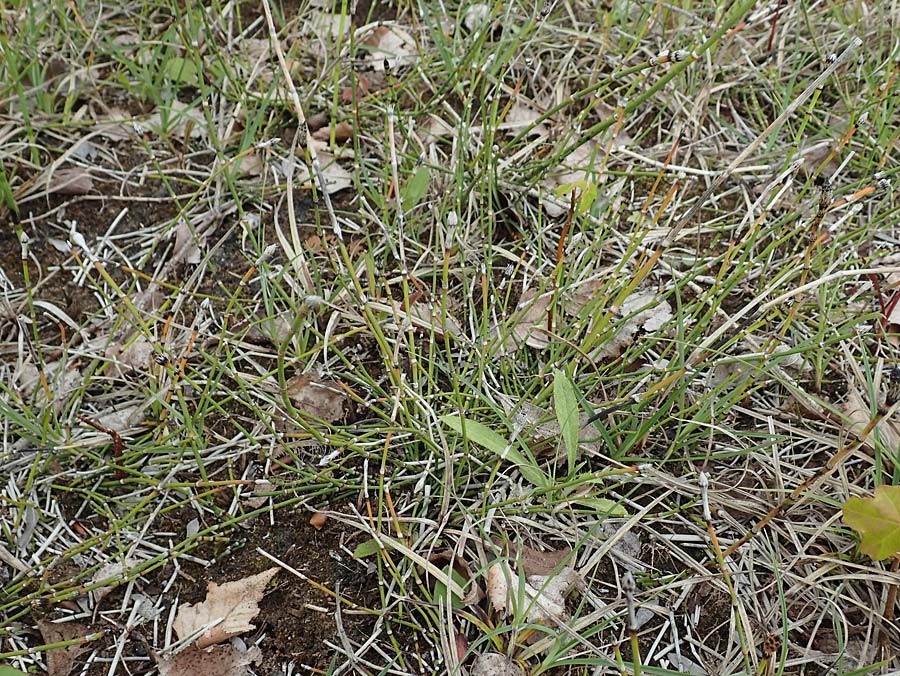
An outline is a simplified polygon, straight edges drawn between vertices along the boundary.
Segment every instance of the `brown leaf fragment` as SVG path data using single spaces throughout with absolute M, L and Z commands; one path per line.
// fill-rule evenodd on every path
M 69 676 L 79 655 L 89 649 L 89 643 L 71 645 L 66 647 L 47 650 L 47 666 L 48 676 Z M 36 622 L 45 644 L 52 644 L 84 637 L 89 633 L 88 628 L 80 623 L 72 622 L 57 623 L 41 619 Z
M 539 295 L 535 289 L 528 289 L 522 294 L 516 309 L 516 315 L 518 322 L 514 328 L 513 334 L 517 342 L 523 341 L 529 346 L 540 349 L 547 347 L 550 343 L 550 337 L 546 329 L 547 325 L 547 311 L 552 300 L 552 292 L 547 292 Z
M 325 189 L 330 195 L 353 186 L 353 174 L 339 163 L 333 154 L 323 152 L 319 152 L 318 157 L 325 185 Z M 299 162 L 297 168 L 297 182 L 305 187 L 311 187 L 314 181 L 317 189 L 321 188 L 317 177 L 312 177 L 308 168 L 304 162 Z
M 93 187 L 93 181 L 89 171 L 81 167 L 65 167 L 48 174 L 47 192 L 65 195 L 80 195 L 85 194 L 91 191 Z
M 478 656 L 472 667 L 471 676 L 525 676 L 521 667 L 504 655 L 498 653 L 490 652 Z
M 317 530 L 321 530 L 326 524 L 328 518 L 326 514 L 322 512 L 314 512 L 310 518 L 309 523 Z
M 849 429 L 852 434 L 859 437 L 863 429 L 868 425 L 873 413 L 858 390 L 854 388 L 850 392 L 847 399 L 842 408 L 850 420 Z M 900 447 L 900 432 L 894 422 L 889 419 L 882 419 L 869 434 L 866 438 L 863 445 L 871 450 L 875 449 L 875 445 L 879 440 L 886 449 L 893 453 Z
M 297 408 L 309 414 L 326 422 L 333 422 L 343 417 L 346 395 L 337 382 L 328 380 L 319 380 L 313 374 L 305 373 L 294 377 L 286 382 L 286 394 Z
M 180 219 L 175 229 L 175 258 L 180 262 L 193 265 L 199 264 L 201 260 L 201 253 L 200 248 L 205 242 L 205 237 L 191 227 L 186 220 Z
M 518 545 L 512 542 L 508 544 L 510 558 L 514 560 L 521 560 L 521 568 L 526 576 L 537 575 L 550 575 L 561 570 L 564 563 L 572 559 L 572 549 L 567 547 L 563 549 L 543 552 L 525 545 Z
M 401 66 L 410 65 L 415 62 L 417 57 L 415 40 L 405 30 L 396 25 L 381 25 L 376 28 L 368 39 L 363 43 L 367 49 L 365 59 L 373 70 L 377 72 L 388 70 L 392 71 Z
M 343 143 L 353 138 L 354 130 L 351 124 L 347 122 L 341 122 L 331 127 L 324 126 L 313 133 L 313 138 L 318 140 L 327 142 L 331 140 L 331 134 L 333 129 L 335 142 L 339 143 Z
M 206 601 L 196 604 L 181 604 L 172 626 L 181 640 L 208 626 L 196 641 L 195 646 L 200 649 L 216 644 L 255 628 L 250 622 L 259 612 L 258 602 L 262 599 L 267 584 L 279 570 L 276 566 L 256 575 L 220 585 L 213 582 L 209 582 Z
M 253 663 L 261 661 L 261 651 L 256 645 L 248 649 L 240 649 L 230 644 L 211 647 L 205 650 L 192 647 L 173 656 L 163 658 L 158 661 L 159 676 L 248 676 L 251 672 L 250 667 Z

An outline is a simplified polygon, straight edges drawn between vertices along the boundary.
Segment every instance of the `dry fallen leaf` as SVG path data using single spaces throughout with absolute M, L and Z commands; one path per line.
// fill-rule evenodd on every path
M 873 413 L 857 389 L 852 388 L 842 408 L 850 420 L 850 430 L 857 438 L 872 418 Z M 880 441 L 887 450 L 893 453 L 900 449 L 900 432 L 894 422 L 890 418 L 881 420 L 866 438 L 863 445 L 874 451 L 876 442 Z
M 415 41 L 405 30 L 396 25 L 380 25 L 375 29 L 370 37 L 363 42 L 367 50 L 365 60 L 374 71 L 394 70 L 399 67 L 413 64 L 417 57 Z
M 558 550 L 542 551 L 523 545 L 518 545 L 514 543 L 509 543 L 509 556 L 520 563 L 522 571 L 528 576 L 537 575 L 550 575 L 561 570 L 564 563 L 572 558 L 572 550 L 568 547 Z
M 614 333 L 592 353 L 591 357 L 604 359 L 618 356 L 625 348 L 633 342 L 638 331 L 642 329 L 649 333 L 656 331 L 664 325 L 673 315 L 671 306 L 667 300 L 658 301 L 654 292 L 647 290 L 637 290 L 629 296 L 618 310 L 617 314 L 624 319 L 616 325 Z
M 286 394 L 297 408 L 309 414 L 326 422 L 334 422 L 343 417 L 346 395 L 337 382 L 317 379 L 313 374 L 301 374 L 292 378 L 286 382 Z
M 259 612 L 258 602 L 262 599 L 266 586 L 279 569 L 274 567 L 256 575 L 220 585 L 213 582 L 209 582 L 206 600 L 202 603 L 181 605 L 173 624 L 173 628 L 181 640 L 205 627 L 209 627 L 199 636 L 194 645 L 200 649 L 216 644 L 255 628 L 250 622 Z
M 58 648 L 47 651 L 47 670 L 48 676 L 68 676 L 71 672 L 74 665 L 79 655 L 89 649 L 89 643 L 72 645 L 62 648 Z M 75 622 L 56 623 L 41 619 L 36 622 L 45 644 L 52 644 L 84 637 L 89 634 L 87 627 Z
M 565 596 L 574 588 L 584 586 L 581 578 L 571 565 L 559 567 L 563 560 L 570 555 L 569 551 L 541 553 L 531 549 L 527 556 L 522 552 L 521 566 L 525 575 L 524 585 L 520 580 L 520 576 L 512 570 L 506 559 L 497 560 L 489 566 L 486 576 L 487 595 L 493 608 L 503 617 L 517 609 L 520 588 L 524 590 L 523 606 L 527 609 L 527 622 L 549 624 L 555 621 L 564 621 L 568 618 L 565 609 Z M 528 568 L 534 571 L 549 571 L 545 574 L 527 573 Z
M 93 181 L 89 171 L 81 167 L 65 167 L 48 174 L 47 179 L 47 192 L 65 195 L 80 195 L 85 194 L 91 191 L 93 187 Z
M 525 676 L 521 667 L 504 655 L 497 653 L 490 652 L 478 656 L 473 665 L 471 671 L 471 676 Z
M 314 512 L 310 518 L 309 522 L 315 529 L 320 530 L 326 525 L 327 519 L 327 515 L 324 513 L 316 511 L 318 512 Z
M 547 347 L 550 343 L 550 335 L 547 331 L 547 311 L 554 295 L 551 291 L 539 295 L 535 289 L 528 289 L 522 293 L 516 308 L 515 315 L 517 322 L 513 329 L 513 339 L 518 343 L 525 342 L 528 346 L 540 349 Z
M 98 569 L 93 575 L 91 579 L 91 585 L 112 578 L 117 578 L 122 575 L 125 571 L 135 566 L 140 562 L 136 559 L 126 558 L 124 562 L 120 561 L 116 561 L 105 565 Z M 114 581 L 106 586 L 96 588 L 92 590 L 94 602 L 98 604 L 104 597 L 112 591 L 119 582 Z
M 347 122 L 341 122 L 333 127 L 324 126 L 313 133 L 313 138 L 321 141 L 330 142 L 333 129 L 336 144 L 337 143 L 343 143 L 353 138 L 354 132 L 352 125 Z
M 166 111 L 153 113 L 149 118 L 139 124 L 139 126 L 148 129 L 158 136 L 168 135 L 180 138 L 188 137 L 194 139 L 204 139 L 207 135 L 207 123 L 202 110 L 195 106 L 191 106 L 175 99 Z
M 216 646 L 203 650 L 196 647 L 192 647 L 173 656 L 158 660 L 159 676 L 247 676 L 251 673 L 250 666 L 261 659 L 261 650 L 255 646 L 245 649 L 228 644 Z
M 353 186 L 353 174 L 340 165 L 333 154 L 318 151 L 318 157 L 325 183 L 325 188 L 329 195 Z M 304 162 L 297 162 L 297 179 L 299 184 L 305 187 L 312 187 L 312 181 L 310 171 Z M 315 182 L 317 190 L 321 187 L 317 178 Z
M 153 345 L 143 334 L 139 334 L 126 345 L 115 343 L 109 346 L 105 352 L 105 356 L 109 361 L 108 369 L 123 375 L 128 371 L 135 370 L 144 372 L 151 366 L 153 354 Z
M 177 224 L 175 230 L 175 238 L 174 253 L 175 259 L 182 263 L 194 265 L 199 264 L 201 260 L 201 248 L 205 243 L 205 236 L 195 228 L 192 228 L 185 219 L 180 219 Z

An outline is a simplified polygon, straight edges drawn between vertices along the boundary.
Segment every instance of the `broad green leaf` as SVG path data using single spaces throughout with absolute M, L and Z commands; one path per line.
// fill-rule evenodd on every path
M 381 549 L 378 543 L 375 539 L 370 539 L 359 544 L 354 550 L 353 557 L 359 559 L 374 555 Z
M 563 440 L 567 451 L 568 469 L 571 474 L 574 470 L 578 448 L 578 442 L 580 423 L 579 409 L 576 391 L 570 380 L 562 370 L 557 369 L 554 373 L 553 389 L 554 393 L 554 405 Z
M 428 166 L 422 165 L 417 168 L 412 176 L 407 182 L 401 192 L 401 198 L 402 208 L 405 210 L 415 207 L 423 198 L 427 192 L 429 185 L 431 172 Z
M 0 666 L 0 676 L 28 676 L 25 673 L 11 667 L 7 666 Z
M 582 216 L 583 215 L 590 212 L 598 194 L 598 188 L 597 184 L 589 180 L 582 193 L 579 197 L 576 207 L 576 215 Z
M 878 560 L 884 559 L 900 551 L 900 486 L 877 486 L 873 497 L 862 498 L 854 497 L 847 500 L 843 507 L 843 519 L 848 525 L 861 535 L 860 550 L 872 558 Z
M 558 186 L 554 192 L 555 196 L 559 198 L 567 195 L 577 190 L 578 192 L 575 210 L 576 215 L 580 216 L 589 212 L 595 201 L 598 193 L 598 189 L 597 184 L 592 181 L 588 181 L 580 180 Z
M 582 497 L 578 498 L 574 498 L 570 501 L 593 510 L 598 513 L 611 517 L 624 517 L 628 516 L 627 510 L 620 504 L 612 500 L 594 497 Z
M 466 586 L 467 580 L 458 572 L 453 568 L 452 564 L 447 564 L 443 571 L 450 579 L 454 580 L 461 589 Z M 436 603 L 440 599 L 446 600 L 448 596 L 447 586 L 440 580 L 435 580 L 434 587 L 434 599 Z M 461 598 L 456 594 L 451 592 L 450 596 L 453 609 L 461 609 L 465 606 Z
M 441 417 L 441 421 L 447 426 L 474 443 L 517 465 L 525 479 L 537 486 L 543 488 L 549 486 L 549 479 L 536 464 L 516 449 L 498 434 L 484 425 L 470 420 L 464 420 L 458 415 L 446 415 Z
M 193 61 L 180 57 L 172 57 L 165 62 L 164 75 L 173 82 L 188 87 L 198 87 L 200 82 L 199 72 Z

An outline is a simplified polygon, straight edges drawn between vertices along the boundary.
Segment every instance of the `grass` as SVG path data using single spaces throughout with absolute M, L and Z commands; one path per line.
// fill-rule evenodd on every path
M 506 654 L 534 674 L 592 674 L 609 668 L 638 673 L 872 673 L 896 669 L 900 636 L 885 602 L 897 571 L 861 556 L 839 513 L 843 500 L 900 479 L 897 450 L 881 431 L 726 561 L 720 554 L 852 439 L 850 395 L 862 394 L 864 422 L 879 412 L 882 373 L 897 360 L 895 326 L 886 322 L 896 291 L 896 201 L 889 188 L 898 169 L 896 12 L 856 2 L 757 7 L 755 3 L 562 3 L 534 4 L 335 3 L 332 16 L 308 2 L 272 7 L 272 32 L 261 5 L 153 2 L 112 9 L 85 3 L 6 4 L 0 34 L 0 214 L 3 230 L 0 408 L 3 413 L 1 657 L 25 672 L 47 666 L 39 620 L 64 616 L 84 630 L 88 674 L 154 668 L 149 652 L 165 648 L 174 605 L 203 594 L 207 580 L 237 579 L 280 561 L 277 593 L 327 627 L 324 638 L 278 652 L 292 621 L 265 606 L 250 641 L 261 645 L 264 673 L 459 673 L 487 650 Z M 508 616 L 453 595 L 483 584 L 497 556 L 525 570 L 508 544 L 563 551 L 584 581 L 555 622 L 529 624 L 524 585 L 516 611 Z M 160 616 L 126 633 L 135 592 L 149 599 Z M 631 638 L 622 581 L 627 570 L 636 578 L 637 633 Z M 65 170 L 90 176 L 90 188 L 67 193 L 53 177 Z M 811 87 L 855 36 L 864 44 Z M 330 195 L 310 164 L 315 157 L 327 182 L 346 179 L 348 188 Z M 85 595 L 111 578 L 118 590 L 98 604 Z M 322 532 L 306 523 L 313 510 L 329 516 Z M 446 549 L 468 576 L 434 558 Z M 339 142 L 337 123 L 350 125 L 352 138 Z M 92 577 L 111 562 L 120 565 L 111 577 Z

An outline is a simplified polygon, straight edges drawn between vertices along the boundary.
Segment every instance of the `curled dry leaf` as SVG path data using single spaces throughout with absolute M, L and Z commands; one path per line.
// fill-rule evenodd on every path
M 336 381 L 320 380 L 311 374 L 301 374 L 292 378 L 286 382 L 286 394 L 297 408 L 309 414 L 326 422 L 335 422 L 344 415 L 344 404 L 347 396 Z
M 173 656 L 163 658 L 158 661 L 159 676 L 247 676 L 252 673 L 250 668 L 252 664 L 260 661 L 262 656 L 259 647 L 253 646 L 248 649 L 229 644 L 214 646 L 204 650 L 193 646 Z
M 524 671 L 514 662 L 504 655 L 498 653 L 490 652 L 478 656 L 475 661 L 470 672 L 472 676 L 524 676 Z
M 611 358 L 619 355 L 629 345 L 633 342 L 638 331 L 642 329 L 649 333 L 656 331 L 672 318 L 672 307 L 667 300 L 658 301 L 652 291 L 644 290 L 638 290 L 631 294 L 624 302 L 617 313 L 622 319 L 614 329 L 614 333 L 592 354 L 592 358 Z
M 91 584 L 95 584 L 99 582 L 122 576 L 125 571 L 135 566 L 140 562 L 136 559 L 126 558 L 124 562 L 120 561 L 111 562 L 98 569 L 93 575 L 91 579 Z M 98 603 L 119 584 L 122 580 L 115 580 L 107 585 L 97 588 L 91 591 L 95 602 Z
M 79 655 L 89 649 L 89 643 L 85 643 L 47 650 L 47 670 L 48 676 L 68 676 L 71 672 L 74 665 Z M 85 637 L 89 632 L 87 626 L 74 622 L 57 623 L 41 619 L 36 622 L 45 644 L 53 644 Z
M 328 193 L 332 194 L 353 186 L 353 176 L 349 171 L 340 165 L 333 154 L 318 151 L 318 156 L 325 184 L 325 188 Z M 305 187 L 311 188 L 314 179 L 318 190 L 320 187 L 317 179 L 311 178 L 310 170 L 304 162 L 298 162 L 297 170 L 299 183 Z
M 859 437 L 862 431 L 869 423 L 873 414 L 870 408 L 863 398 L 858 390 L 854 388 L 850 392 L 846 401 L 843 406 L 843 410 L 850 421 L 849 428 L 851 433 Z M 864 445 L 871 450 L 875 449 L 875 445 L 879 440 L 884 448 L 894 452 L 900 447 L 900 431 L 895 423 L 889 417 L 880 421 L 864 440 Z
M 255 628 L 251 622 L 259 612 L 258 602 L 263 598 L 266 585 L 280 569 L 274 567 L 256 575 L 220 585 L 213 582 L 209 582 L 206 601 L 196 604 L 182 604 L 173 623 L 173 628 L 181 640 L 206 627 L 194 644 L 196 648 L 201 649 L 221 642 Z
M 188 137 L 192 139 L 204 139 L 207 135 L 207 124 L 203 112 L 198 107 L 189 105 L 175 99 L 166 110 L 156 112 L 139 125 L 159 136 L 174 136 L 178 138 Z
M 523 545 L 518 545 L 514 543 L 509 543 L 509 556 L 519 562 L 523 572 L 528 576 L 537 575 L 551 575 L 555 572 L 559 572 L 563 567 L 565 562 L 572 559 L 572 550 L 568 547 L 558 550 L 542 551 Z
M 353 138 L 354 130 L 351 124 L 347 122 L 341 122 L 331 127 L 323 126 L 312 134 L 314 139 L 330 143 L 332 131 L 333 130 L 335 142 L 340 143 L 344 143 Z
M 175 230 L 175 235 L 174 256 L 179 262 L 194 265 L 199 264 L 202 258 L 200 249 L 205 243 L 205 238 L 204 234 L 195 229 L 184 219 L 180 219 L 177 224 Z
M 93 188 L 93 181 L 89 171 L 81 167 L 65 167 L 52 172 L 48 173 L 46 189 L 48 193 L 54 193 L 64 195 L 81 195 L 90 192 Z
M 547 329 L 548 310 L 553 296 L 553 292 L 546 292 L 539 295 L 535 289 L 527 289 L 522 295 L 517 305 L 514 317 L 518 318 L 513 329 L 513 339 L 518 344 L 523 342 L 531 347 L 542 349 L 550 345 L 550 335 Z
M 24 362 L 16 375 L 17 384 L 24 396 L 33 398 L 33 402 L 37 405 L 52 405 L 57 411 L 71 394 L 75 392 L 84 381 L 80 370 L 68 364 L 62 364 L 59 360 L 44 365 L 44 376 L 48 385 L 44 388 L 38 368 L 30 362 Z
M 265 479 L 257 480 L 254 488 L 253 495 L 246 497 L 242 496 L 242 500 L 243 504 L 252 509 L 257 509 L 267 502 L 271 496 L 264 494 L 269 493 L 275 490 L 275 485 Z
M 575 588 L 584 586 L 580 576 L 572 567 L 567 566 L 554 575 L 535 575 L 527 576 L 523 585 L 520 581 L 520 576 L 513 572 L 505 560 L 500 560 L 491 565 L 488 570 L 487 581 L 487 594 L 493 607 L 502 617 L 518 610 L 527 610 L 527 622 L 533 623 L 551 624 L 556 621 L 565 621 L 567 617 L 565 606 L 565 596 Z M 518 608 L 520 587 L 524 590 L 523 608 Z
M 370 37 L 362 43 L 368 49 L 364 59 L 374 71 L 394 70 L 399 67 L 413 64 L 417 57 L 415 41 L 408 32 L 396 25 L 380 25 L 376 27 Z
M 122 375 L 129 370 L 145 371 L 151 366 L 153 355 L 153 345 L 143 334 L 139 334 L 126 344 L 114 343 L 105 350 L 105 355 L 109 362 L 108 369 L 112 369 Z

